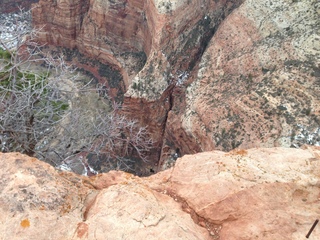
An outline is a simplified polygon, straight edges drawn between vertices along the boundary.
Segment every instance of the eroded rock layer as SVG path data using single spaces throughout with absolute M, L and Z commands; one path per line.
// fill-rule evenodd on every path
M 28 239 L 40 240 L 73 239 L 178 239 L 219 239 L 223 240 L 244 239 L 262 239 L 266 240 L 282 239 L 303 240 L 320 213 L 319 173 L 320 169 L 320 148 L 308 146 L 304 150 L 298 149 L 280 148 L 237 150 L 228 153 L 217 151 L 188 155 L 178 159 L 175 167 L 146 178 L 139 178 L 127 173 L 114 171 L 89 178 L 70 173 L 58 172 L 52 167 L 36 159 L 17 153 L 0 154 L 0 234 L 3 240 Z M 320 231 L 317 227 L 312 233 L 310 239 L 320 239 Z
M 238 147 L 242 148 L 282 146 L 287 147 L 298 147 L 305 143 L 309 144 L 320 145 L 320 91 L 319 85 L 320 77 L 320 27 L 320 20 L 319 16 L 320 6 L 319 1 L 253 1 L 247 0 L 224 20 L 208 45 L 199 65 L 199 70 L 193 71 L 191 84 L 176 89 L 173 93 L 173 107 L 168 116 L 166 132 L 167 143 L 164 147 L 166 153 L 172 153 L 174 149 L 179 149 L 181 154 L 190 153 L 215 149 L 228 150 Z
M 171 92 L 176 81 L 175 76 L 181 72 L 188 72 L 193 69 L 219 24 L 233 9 L 239 5 L 242 1 L 157 1 L 150 0 L 146 1 L 139 0 L 131 1 L 88 1 L 84 0 L 68 1 L 59 1 L 41 0 L 35 7 L 33 14 L 34 27 L 42 27 L 43 33 L 40 37 L 40 41 L 56 45 L 72 48 L 76 47 L 81 52 L 88 56 L 110 64 L 121 71 L 127 91 L 124 98 L 123 111 L 127 116 L 141 120 L 141 123 L 148 123 L 150 132 L 156 143 L 152 158 L 158 161 L 163 140 L 163 135 L 168 112 L 171 108 Z M 136 63 L 141 63 L 142 55 L 148 56 L 142 66 Z M 144 107 L 141 109 L 141 101 Z
M 238 147 L 245 148 L 258 146 L 269 147 L 276 146 L 297 147 L 304 143 L 320 145 L 319 95 L 319 55 L 320 51 L 319 40 L 319 4 L 318 0 L 304 1 L 280 1 L 224 0 L 216 1 L 202 0 L 188 1 L 136 0 L 132 1 L 74 0 L 55 1 L 51 0 L 41 0 L 33 11 L 34 25 L 38 27 L 45 26 L 39 40 L 53 44 L 77 49 L 88 56 L 110 64 L 122 74 L 124 85 L 123 113 L 130 117 L 139 119 L 142 124 L 147 124 L 156 144 L 151 156 L 153 160 L 147 168 L 154 168 L 160 156 L 160 165 L 164 165 L 166 160 L 180 155 L 215 149 L 228 150 Z

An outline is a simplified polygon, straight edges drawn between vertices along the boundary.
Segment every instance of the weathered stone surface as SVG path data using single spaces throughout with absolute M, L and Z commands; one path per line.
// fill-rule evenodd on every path
M 83 221 L 83 206 L 87 197 L 95 193 L 90 188 L 86 187 L 82 184 L 82 179 L 75 175 L 61 174 L 55 171 L 53 167 L 36 159 L 17 153 L 4 154 L 0 153 L 0 160 L 0 235 L 2 239 L 71 239 L 73 235 L 78 223 Z
M 78 0 L 41 0 L 36 4 L 32 10 L 33 24 L 35 28 L 41 29 L 39 36 L 39 41 L 56 45 L 62 45 L 66 47 L 72 48 L 76 46 L 76 38 L 80 31 L 84 15 L 88 11 L 89 5 L 88 1 Z
M 319 38 L 319 1 L 253 1 L 247 0 L 224 20 L 208 45 L 199 65 L 199 70 L 195 70 L 189 78 L 193 78 L 192 82 L 187 88 L 176 89 L 173 93 L 173 105 L 172 110 L 168 115 L 165 137 L 168 143 L 166 148 L 177 149 L 183 154 L 215 149 L 230 150 L 236 147 L 245 148 L 255 147 L 290 146 L 299 146 L 305 143 L 310 144 L 320 145 L 320 99 L 319 84 L 320 62 L 319 55 L 320 51 Z
M 209 235 L 205 229 L 195 224 L 189 215 L 181 210 L 180 205 L 168 196 L 154 191 L 141 184 L 134 182 L 124 182 L 105 189 L 100 192 L 94 204 L 88 213 L 86 223 L 89 226 L 88 239 L 119 239 L 123 238 L 134 239 L 175 239 L 179 238 L 184 239 L 210 239 Z M 106 236 L 106 231 L 109 234 Z
M 191 209 L 201 218 L 221 226 L 219 233 L 220 239 L 303 239 L 313 223 L 319 216 L 320 196 L 319 186 L 320 148 L 314 148 L 306 150 L 278 148 L 261 149 L 237 150 L 227 153 L 217 151 L 213 152 L 207 152 L 194 155 L 187 155 L 177 161 L 174 168 L 159 173 L 149 178 L 149 184 L 152 188 L 167 192 L 181 201 L 187 203 L 187 208 Z M 320 233 L 319 229 L 312 234 L 312 239 L 318 239 Z
M 0 211 L 0 235 L 2 239 L 33 239 L 37 240 L 78 239 L 120 239 L 124 237 L 130 239 L 174 239 L 178 238 L 185 239 L 210 239 L 207 230 L 194 223 L 191 217 L 181 209 L 179 204 L 168 196 L 157 192 L 147 187 L 137 178 L 129 174 L 118 172 L 97 176 L 91 179 L 67 173 L 59 173 L 52 167 L 47 164 L 21 154 L 15 153 L 1 154 L 0 153 Z
M 308 146 L 304 149 L 272 148 L 237 150 L 228 153 L 217 151 L 187 155 L 177 160 L 175 167 L 146 178 L 140 178 L 127 173 L 114 171 L 88 178 L 69 173 L 60 173 L 50 166 L 36 159 L 17 153 L 0 154 L 0 236 L 4 239 L 55 239 L 163 239 L 271 239 L 303 239 L 320 213 L 320 192 L 319 188 L 320 178 L 320 148 Z M 310 239 L 320 239 L 319 226 L 312 233 Z

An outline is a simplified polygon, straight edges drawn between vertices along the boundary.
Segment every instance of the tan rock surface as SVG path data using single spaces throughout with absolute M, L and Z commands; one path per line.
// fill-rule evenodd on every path
M 175 167 L 146 178 L 141 178 L 125 173 L 115 171 L 90 178 L 80 177 L 70 173 L 60 173 L 50 166 L 33 158 L 16 153 L 0 154 L 0 224 L 0 239 L 47 239 L 191 239 L 247 239 L 303 239 L 320 213 L 320 148 L 306 146 L 307 149 L 272 148 L 237 150 L 227 153 L 218 151 L 187 155 L 177 160 Z M 319 225 L 311 235 L 310 239 L 320 239 Z
M 191 217 L 180 208 L 180 204 L 168 196 L 157 192 L 147 187 L 132 175 L 120 172 L 114 172 L 96 177 L 90 180 L 70 173 L 59 173 L 47 164 L 18 153 L 0 154 L 0 237 L 5 240 L 20 239 L 48 240 L 87 239 L 119 239 L 123 238 L 134 239 L 210 239 L 207 230 L 194 223 Z
M 320 165 L 320 147 L 307 150 L 278 148 L 262 149 L 237 150 L 227 153 L 217 151 L 213 152 L 207 152 L 194 155 L 187 155 L 178 160 L 174 168 L 159 173 L 149 178 L 151 187 L 169 193 L 176 198 L 186 202 L 187 209 L 191 209 L 201 218 L 208 222 L 222 226 L 218 236 L 222 239 L 304 239 L 314 221 L 318 218 L 320 211 L 319 169 Z M 320 237 L 319 227 L 312 235 L 312 240 Z
M 0 235 L 1 239 L 17 239 L 21 240 L 38 239 L 71 239 L 77 226 L 77 224 L 83 220 L 83 205 L 87 197 L 94 193 L 93 191 L 83 185 L 81 178 L 75 175 L 60 174 L 51 166 L 36 159 L 17 153 L 4 154 L 0 153 L 0 216 Z
M 154 191 L 141 184 L 134 182 L 127 182 L 115 185 L 103 190 L 98 194 L 97 199 L 89 212 L 85 223 L 89 225 L 88 239 L 145 239 L 210 239 L 209 235 L 205 229 L 195 224 L 189 215 L 181 210 L 180 205 L 168 196 Z

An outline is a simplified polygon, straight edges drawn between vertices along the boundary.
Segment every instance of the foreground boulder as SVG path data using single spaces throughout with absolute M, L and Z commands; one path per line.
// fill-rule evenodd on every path
M 13 153 L 0 154 L 0 210 L 0 235 L 2 239 L 144 239 L 291 239 L 303 239 L 320 213 L 320 192 L 319 188 L 320 148 L 307 147 L 303 149 L 273 148 L 237 150 L 227 153 L 216 151 L 185 156 L 177 160 L 176 165 L 172 168 L 147 178 L 141 178 L 122 172 L 111 172 L 90 178 L 59 172 L 47 164 L 21 154 Z M 320 239 L 319 225 L 311 234 L 310 239 Z

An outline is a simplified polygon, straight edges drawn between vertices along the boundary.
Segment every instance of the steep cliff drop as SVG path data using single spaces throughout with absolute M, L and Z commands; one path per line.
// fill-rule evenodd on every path
M 320 21 L 319 14 L 320 6 L 319 1 L 247 1 L 229 15 L 222 23 L 209 43 L 200 61 L 199 68 L 193 72 L 192 83 L 183 89 L 185 93 L 185 99 L 175 101 L 173 109 L 170 113 L 168 119 L 165 138 L 169 144 L 173 144 L 181 150 L 183 154 L 198 151 L 205 151 L 216 149 L 227 151 L 235 148 L 266 147 L 278 146 L 299 148 L 302 144 L 308 144 L 320 146 L 320 94 L 319 90 L 320 68 L 320 48 L 319 41 Z
M 58 46 L 77 48 L 79 52 L 113 66 L 121 72 L 126 92 L 124 96 L 122 108 L 124 114 L 135 119 L 139 119 L 140 123 L 147 126 L 156 144 L 150 156 L 151 161 L 145 169 L 156 169 L 161 155 L 167 116 L 172 107 L 172 93 L 176 85 L 183 85 L 182 80 L 178 81 L 181 74 L 188 75 L 196 66 L 208 43 L 221 21 L 235 8 L 240 5 L 241 1 L 141 1 L 90 1 L 80 0 L 59 2 L 41 0 L 33 10 L 33 22 L 35 27 L 43 27 L 43 33 L 40 37 L 41 41 Z
M 180 155 L 215 149 L 228 150 L 238 147 L 243 148 L 264 146 L 269 147 L 275 146 L 298 147 L 304 143 L 320 145 L 319 90 L 316 86 L 319 79 L 319 38 L 316 33 L 319 29 L 319 5 L 316 0 L 306 1 L 245 1 L 200 1 L 120 0 L 116 1 L 86 0 L 52 1 L 40 0 L 33 11 L 34 26 L 43 27 L 44 31 L 39 40 L 52 44 L 77 49 L 81 53 L 109 64 L 121 73 L 124 88 L 123 113 L 140 121 L 142 125 L 147 125 L 156 143 L 150 157 L 151 161 L 144 169 L 163 169 L 170 159 L 174 159 Z

